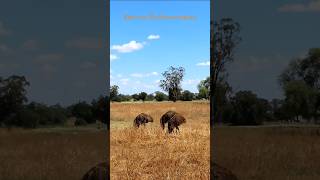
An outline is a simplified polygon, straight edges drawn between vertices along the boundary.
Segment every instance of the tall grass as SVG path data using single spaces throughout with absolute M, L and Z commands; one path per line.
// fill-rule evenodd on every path
M 248 180 L 252 179 L 267 180 L 273 179 L 276 180 L 320 180 L 320 129 L 317 127 L 261 127 L 252 128 L 248 127 L 219 127 L 215 129 L 213 156 L 219 164 L 232 170 L 239 179 Z
M 177 102 L 175 103 L 167 102 L 165 103 L 117 103 L 111 104 L 111 178 L 114 179 L 209 179 L 209 156 L 210 148 L 209 144 L 210 140 L 209 129 L 209 106 L 208 102 Z M 187 123 L 182 125 L 178 134 L 167 134 L 160 126 L 160 118 L 167 110 L 174 110 L 186 117 Z M 148 126 L 137 129 L 133 128 L 133 119 L 141 112 L 149 113 L 154 118 L 154 122 L 146 125 Z
M 63 179 L 78 180 L 86 173 L 86 171 L 99 162 L 105 161 L 106 157 L 106 136 L 105 132 L 94 130 L 89 131 L 85 130 L 81 131 L 61 131 L 57 129 L 55 131 L 51 129 L 47 131 L 45 129 L 33 130 L 13 129 L 9 131 L 6 129 L 0 129 L 0 180 L 53 180 Z

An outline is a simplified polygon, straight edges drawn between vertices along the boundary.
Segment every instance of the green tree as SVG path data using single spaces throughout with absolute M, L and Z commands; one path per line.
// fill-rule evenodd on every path
M 134 100 L 135 101 L 139 101 L 140 99 L 140 98 L 139 94 L 134 94 L 131 96 Z
M 300 115 L 301 116 L 307 119 L 311 119 L 312 118 L 317 119 L 320 111 L 318 96 L 320 92 L 320 48 L 314 48 L 309 50 L 308 54 L 304 57 L 295 59 L 290 62 L 287 68 L 283 71 L 279 77 L 279 81 L 286 95 L 285 107 L 283 109 L 289 111 L 292 116 L 295 116 L 295 120 L 298 120 Z M 306 104 L 305 108 L 299 109 L 299 111 L 295 111 L 298 107 Z M 302 97 L 306 98 L 305 100 L 301 100 Z M 306 94 L 298 94 L 296 93 L 308 93 Z M 310 108 L 307 111 L 306 107 Z M 313 96 L 307 98 L 306 96 Z M 287 96 L 288 94 L 290 97 Z
M 84 101 L 82 102 L 80 102 L 71 106 L 71 109 L 72 115 L 76 117 L 76 118 L 80 118 L 84 119 L 87 123 L 93 123 L 97 120 L 94 117 L 93 110 L 91 106 L 91 105 Z
M 191 92 L 187 90 L 186 90 L 182 92 L 181 100 L 186 101 L 192 101 L 194 97 L 194 94 Z
M 182 67 L 177 68 L 170 66 L 168 70 L 161 74 L 163 75 L 165 79 L 160 81 L 160 87 L 165 91 L 169 93 L 169 100 L 176 102 L 181 93 L 181 82 L 182 82 L 185 71 L 186 70 Z
M 143 92 L 139 93 L 139 99 L 143 101 L 145 101 L 147 97 L 148 94 L 146 92 Z
M 198 94 L 198 98 L 201 99 L 209 99 L 210 85 L 210 77 L 208 77 L 204 80 L 200 81 L 200 82 L 197 87 L 199 92 Z
M 316 103 L 317 99 L 315 98 L 317 95 L 317 91 L 306 84 L 305 82 L 301 81 L 293 81 L 286 83 L 286 84 L 284 88 L 285 94 L 285 105 L 291 118 L 294 118 L 295 121 L 300 121 L 299 116 L 303 117 L 307 119 L 311 119 L 315 114 L 316 110 Z
M 119 92 L 119 87 L 116 85 L 114 85 L 110 87 L 110 100 L 113 101 L 118 101 L 118 98 L 117 100 Z
M 2 120 L 11 115 L 11 114 L 15 114 L 19 111 L 20 111 L 23 106 L 23 104 L 27 102 L 27 96 L 26 98 L 27 91 L 26 89 L 30 84 L 26 79 L 24 76 L 18 76 L 14 75 L 5 79 L 1 78 L 0 79 L 0 124 L 2 124 Z
M 214 117 L 211 117 L 211 126 L 215 117 L 217 108 L 214 106 L 217 106 L 215 98 L 217 98 L 217 94 L 215 93 L 219 79 L 226 75 L 225 67 L 226 63 L 234 61 L 234 51 L 236 47 L 241 40 L 240 35 L 239 37 L 240 31 L 240 25 L 231 18 L 224 18 L 217 22 L 211 23 L 212 28 L 212 34 L 210 40 L 210 51 L 213 52 L 210 58 L 210 77 L 212 78 L 210 84 L 210 92 L 211 96 L 210 107 L 211 115 Z
M 289 65 L 280 76 L 279 79 L 281 85 L 284 86 L 288 83 L 292 81 L 304 81 L 309 87 L 314 88 L 319 90 L 320 88 L 320 48 L 312 48 L 314 49 L 310 49 L 306 57 L 302 58 L 294 59 L 296 60 L 291 61 Z
M 155 91 L 155 99 L 158 101 L 163 101 L 168 99 L 167 95 L 161 92 L 157 91 L 156 93 Z
M 148 94 L 146 100 L 149 101 L 153 101 L 155 98 L 156 97 L 152 94 Z
M 240 91 L 235 94 L 235 96 L 231 98 L 231 111 L 230 108 L 228 113 L 230 113 L 229 117 L 230 121 L 233 125 L 258 125 L 262 124 L 264 120 L 268 118 L 267 114 L 271 107 L 267 105 L 266 100 L 260 99 L 258 98 L 256 94 L 255 94 L 250 91 Z

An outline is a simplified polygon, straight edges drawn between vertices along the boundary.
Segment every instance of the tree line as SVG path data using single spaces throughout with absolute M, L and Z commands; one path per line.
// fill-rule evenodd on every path
M 32 102 L 28 102 L 27 95 L 27 87 L 31 85 L 24 76 L 18 76 L 14 75 L 7 78 L 0 77 L 0 127 L 9 127 L 7 128 L 15 127 L 34 128 L 38 127 L 64 125 L 68 118 L 75 117 L 76 119 L 74 123 L 76 126 L 95 123 L 98 120 L 106 123 L 107 116 L 108 100 L 106 96 L 101 96 L 89 103 L 83 101 L 64 107 L 58 104 L 50 106 L 42 103 Z
M 182 67 L 176 67 L 170 66 L 167 71 L 163 72 L 162 74 L 164 78 L 163 80 L 160 80 L 160 85 L 159 85 L 161 89 L 168 93 L 168 94 L 159 91 L 149 94 L 145 92 L 136 93 L 131 95 L 125 95 L 119 93 L 119 86 L 115 85 L 110 87 L 110 100 L 115 102 L 132 101 L 171 101 L 176 102 L 177 100 L 186 101 L 209 99 L 209 89 L 210 79 L 209 77 L 201 81 L 198 85 L 198 93 L 194 93 L 188 90 L 183 90 L 181 87 L 181 83 L 183 79 L 185 73 L 185 69 Z
M 213 31 L 211 31 L 211 54 L 212 52 L 210 67 L 211 77 L 209 90 L 211 98 L 211 124 L 218 123 L 229 123 L 233 125 L 257 125 L 262 124 L 267 121 L 275 121 L 298 122 L 304 121 L 318 123 L 320 115 L 320 48 L 312 48 L 304 58 L 299 58 L 292 60 L 288 66 L 279 76 L 279 84 L 284 92 L 284 99 L 273 99 L 270 101 L 259 97 L 254 93 L 250 91 L 245 91 L 233 92 L 227 81 L 228 73 L 225 65 L 234 61 L 235 48 L 241 42 L 240 31 L 240 24 L 229 18 L 224 18 L 219 21 L 211 24 Z

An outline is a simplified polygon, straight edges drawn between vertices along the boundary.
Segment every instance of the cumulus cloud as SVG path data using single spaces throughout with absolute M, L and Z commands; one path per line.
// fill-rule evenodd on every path
M 154 35 L 152 34 L 148 36 L 147 39 L 151 40 L 155 40 L 160 39 L 160 35 Z
M 320 12 L 320 0 L 315 0 L 305 3 L 293 3 L 285 4 L 277 9 L 279 10 L 277 11 L 282 12 Z
M 130 41 L 130 42 L 125 44 L 119 45 L 112 45 L 111 50 L 114 50 L 120 53 L 128 53 L 136 51 L 142 49 L 144 47 L 144 43 L 140 43 L 136 41 Z
M 110 61 L 115 61 L 113 60 L 119 59 L 117 55 L 111 54 L 110 55 Z
M 198 66 L 210 66 L 210 61 L 204 61 L 206 62 L 202 62 L 195 64 Z
M 201 80 L 197 79 L 188 79 L 184 81 L 183 80 L 182 84 L 187 85 L 195 85 L 199 84 Z
M 152 72 L 150 73 L 132 73 L 130 76 L 138 78 L 148 77 L 152 76 L 156 76 L 159 74 L 156 72 Z
M 121 84 L 123 85 L 127 85 L 130 79 L 128 78 L 122 78 L 124 79 L 120 79 Z
M 101 47 L 101 45 L 98 40 L 97 38 L 87 37 L 79 37 L 81 38 L 69 40 L 65 42 L 65 46 L 68 48 L 87 49 L 97 49 Z

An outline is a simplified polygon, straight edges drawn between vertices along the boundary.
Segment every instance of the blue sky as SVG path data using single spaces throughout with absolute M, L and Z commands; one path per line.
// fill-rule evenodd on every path
M 99 47 L 99 42 L 105 42 L 106 29 L 103 29 L 105 20 L 105 10 L 102 1 L 72 0 L 66 1 L 62 0 L 48 1 L 36 0 L 28 1 L 0 1 L 0 76 L 5 78 L 12 75 L 23 75 L 30 83 L 27 93 L 29 101 L 34 101 L 51 105 L 58 103 L 64 105 L 68 105 L 84 100 L 90 102 L 95 98 L 106 93 L 107 70 L 107 58 L 104 54 L 105 50 Z
M 228 80 L 235 91 L 244 90 L 251 90 L 261 97 L 270 99 L 283 97 L 283 93 L 277 80 L 279 75 L 287 66 L 290 61 L 295 58 L 304 57 L 310 48 L 320 48 L 320 25 L 319 21 L 320 17 L 320 0 L 266 0 L 262 1 L 250 0 L 221 0 L 215 2 L 215 6 L 214 10 L 215 16 L 215 20 L 225 17 L 230 17 L 241 24 L 241 30 L 240 34 L 243 39 L 236 50 L 235 58 L 234 62 L 230 63 L 228 67 L 229 76 Z
M 150 93 L 161 90 L 158 83 L 164 77 L 160 74 L 172 66 L 176 67 L 181 66 L 185 68 L 185 76 L 182 84 L 182 88 L 193 92 L 197 92 L 197 84 L 202 80 L 209 76 L 209 66 L 210 46 L 209 42 L 210 32 L 210 1 L 111 1 L 110 24 L 110 47 L 111 53 L 110 57 L 111 61 L 110 63 L 111 85 L 117 84 L 120 88 L 120 93 L 127 94 L 137 93 L 143 91 Z M 152 20 L 136 19 L 128 20 L 124 17 L 131 16 L 151 16 L 192 16 L 196 18 L 191 20 L 171 19 L 173 20 L 163 19 Z

